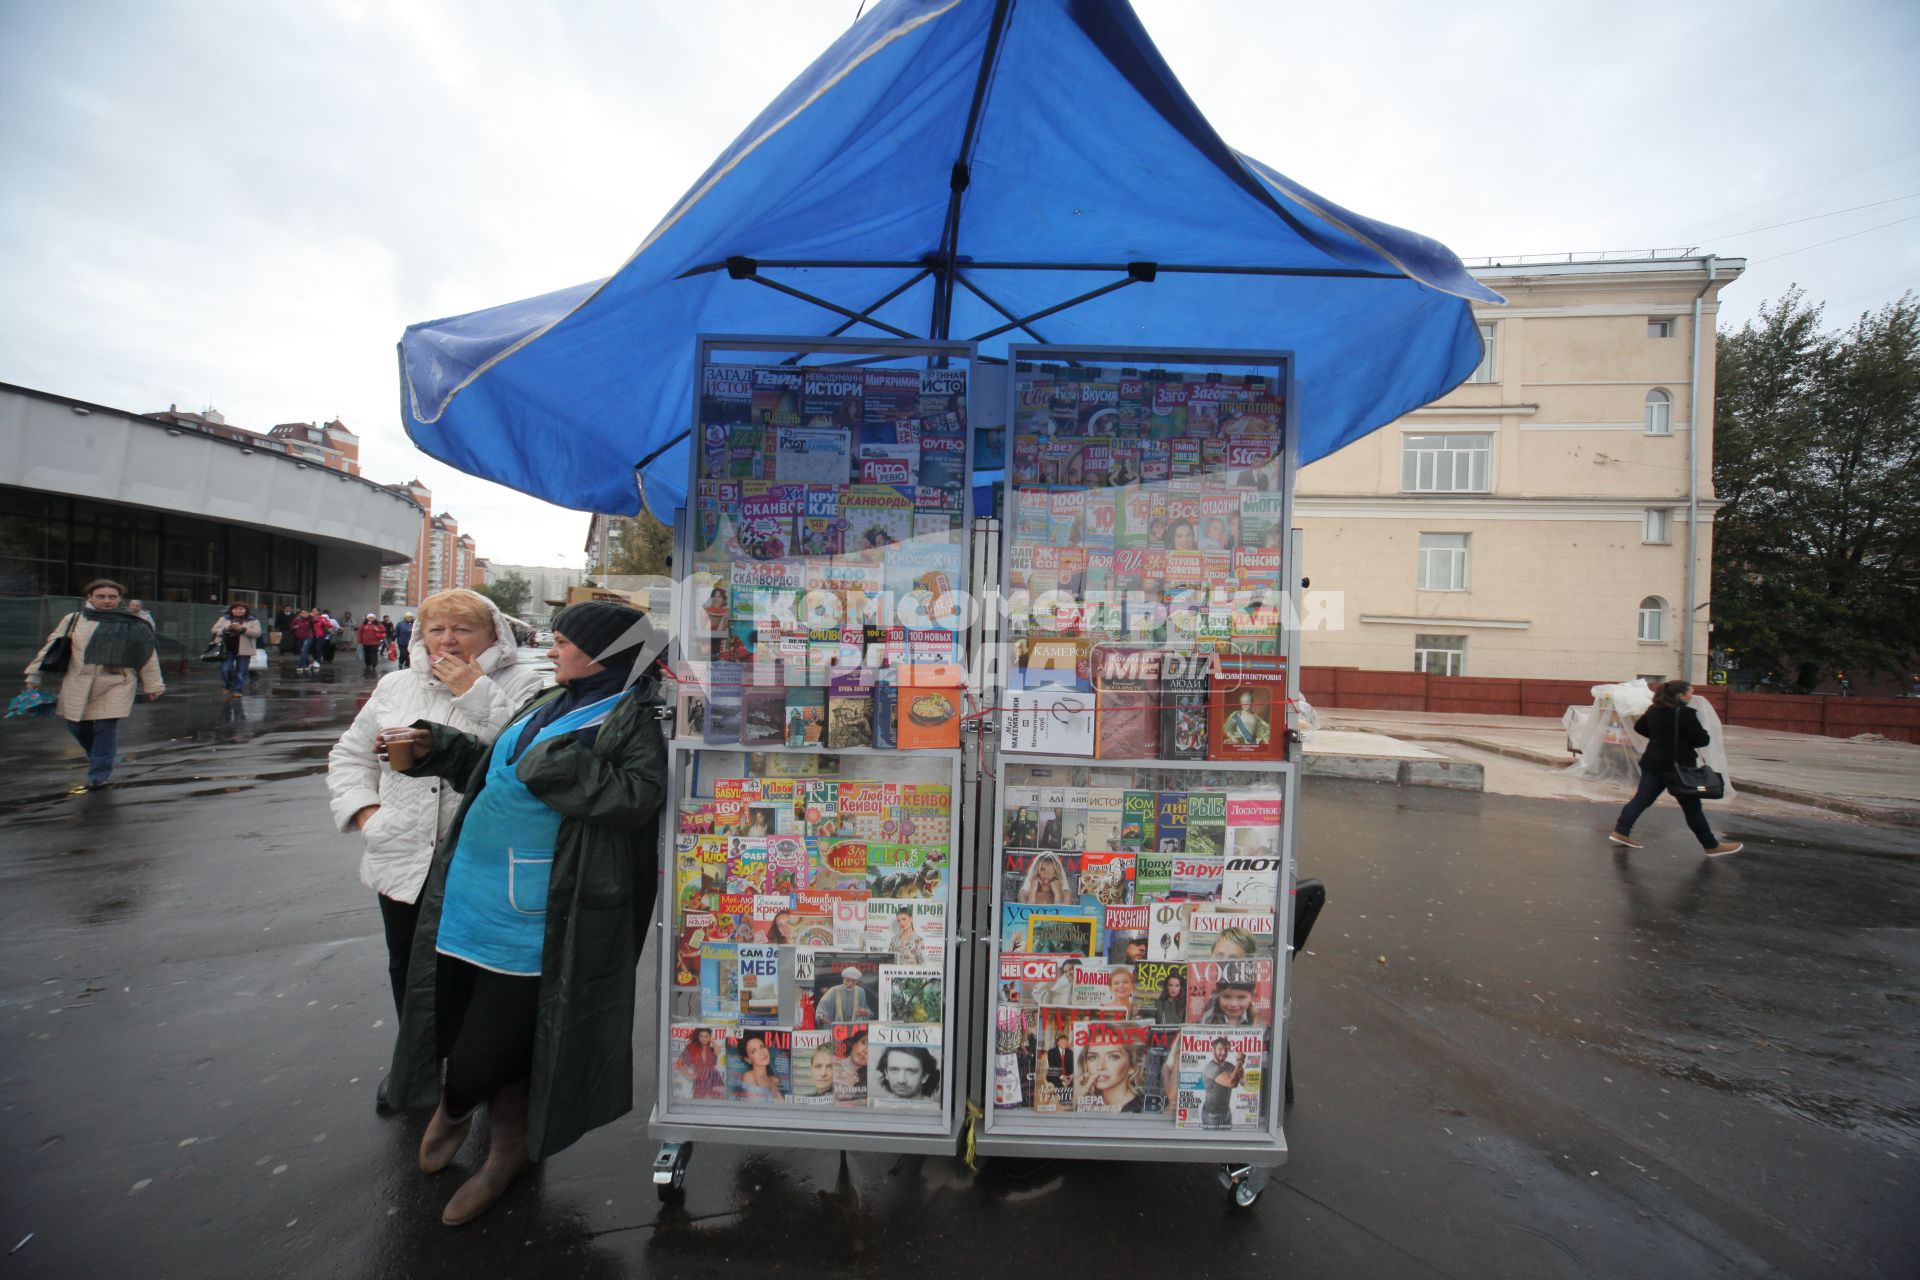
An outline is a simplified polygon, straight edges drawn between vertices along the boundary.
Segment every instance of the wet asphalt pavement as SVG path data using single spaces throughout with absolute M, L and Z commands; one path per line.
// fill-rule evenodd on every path
M 330 831 L 321 777 L 326 751 L 368 687 L 351 663 L 309 682 L 276 673 L 259 695 L 225 705 L 208 670 L 190 671 L 162 703 L 137 709 L 114 788 L 71 798 L 80 754 L 55 722 L 0 726 L 0 1276 L 837 1276 L 979 1276 L 1122 1269 L 1130 1275 L 1339 1277 L 1916 1276 L 1920 1267 L 1920 1023 L 1915 1016 L 1920 837 L 1836 823 L 1726 823 L 1749 853 L 1705 863 L 1671 806 L 1642 821 L 1649 849 L 1632 855 L 1604 844 L 1605 806 L 1319 782 L 1302 799 L 1302 872 L 1326 881 L 1330 901 L 1296 973 L 1293 1037 L 1298 1100 L 1286 1119 L 1291 1160 L 1252 1210 L 1229 1209 L 1211 1167 L 986 1160 L 977 1174 L 956 1160 L 700 1146 L 681 1207 L 663 1208 L 648 1181 L 650 1075 L 638 1081 L 639 1114 L 595 1133 L 525 1178 L 479 1223 L 451 1232 L 436 1219 L 459 1174 L 424 1179 L 412 1166 L 422 1118 L 379 1117 L 372 1104 L 394 1031 L 375 902 L 357 882 L 355 840 Z

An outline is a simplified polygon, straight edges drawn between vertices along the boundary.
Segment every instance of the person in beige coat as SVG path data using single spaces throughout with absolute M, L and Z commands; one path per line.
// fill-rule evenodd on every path
M 69 731 L 87 754 L 89 765 L 84 786 L 74 788 L 76 793 L 107 784 L 116 759 L 119 722 L 132 714 L 137 685 L 153 701 L 165 691 L 152 626 L 120 608 L 125 588 L 110 580 L 96 580 L 85 587 L 83 608 L 62 618 L 26 668 L 26 686 L 37 689 L 42 682 L 42 664 L 48 653 L 64 635 L 71 643 L 70 656 L 62 676 L 56 711 L 68 724 Z
M 251 660 L 262 634 L 262 626 L 245 602 L 237 601 L 230 605 L 227 613 L 213 623 L 211 632 L 212 640 L 221 646 L 221 677 L 226 698 L 242 697 L 246 691 Z

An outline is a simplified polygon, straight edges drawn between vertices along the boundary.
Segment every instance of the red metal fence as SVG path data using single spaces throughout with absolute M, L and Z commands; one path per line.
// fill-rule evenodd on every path
M 1419 673 L 1360 670 L 1356 668 L 1306 666 L 1301 669 L 1301 691 L 1310 704 L 1332 708 L 1559 718 L 1567 706 L 1589 704 L 1595 680 L 1550 680 L 1438 676 Z M 1920 743 L 1920 699 L 1735 693 L 1719 687 L 1696 686 L 1696 694 L 1712 704 L 1724 723 L 1841 738 L 1871 732 L 1896 740 Z

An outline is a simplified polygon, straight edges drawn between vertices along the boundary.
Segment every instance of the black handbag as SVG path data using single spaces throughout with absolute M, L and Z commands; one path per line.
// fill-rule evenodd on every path
M 68 670 L 72 656 L 72 635 L 80 615 L 78 610 L 71 615 L 67 631 L 50 642 L 41 658 L 40 665 L 40 672 L 62 673 Z
M 1674 756 L 1673 779 L 1668 786 L 1669 792 L 1677 797 L 1691 797 L 1702 800 L 1720 800 L 1725 798 L 1725 779 L 1720 773 L 1706 765 L 1683 766 L 1678 763 L 1679 714 L 1683 707 L 1674 706 L 1673 752 Z

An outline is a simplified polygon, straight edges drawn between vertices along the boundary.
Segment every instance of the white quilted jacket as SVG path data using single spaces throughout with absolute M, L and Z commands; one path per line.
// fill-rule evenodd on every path
M 327 777 L 333 819 L 340 831 L 351 832 L 353 816 L 368 805 L 380 806 L 363 831 L 364 851 L 360 868 L 360 880 L 379 894 L 404 902 L 414 902 L 424 882 L 436 844 L 451 823 L 463 796 L 443 779 L 403 777 L 374 758 L 374 738 L 384 729 L 407 726 L 420 719 L 451 725 L 490 743 L 511 719 L 515 711 L 543 687 L 540 676 L 531 668 L 518 666 L 512 632 L 503 613 L 491 604 L 497 640 L 476 661 L 487 673 L 459 698 L 429 674 L 424 629 L 416 625 L 409 647 L 412 666 L 382 676 L 371 697 L 330 753 Z

